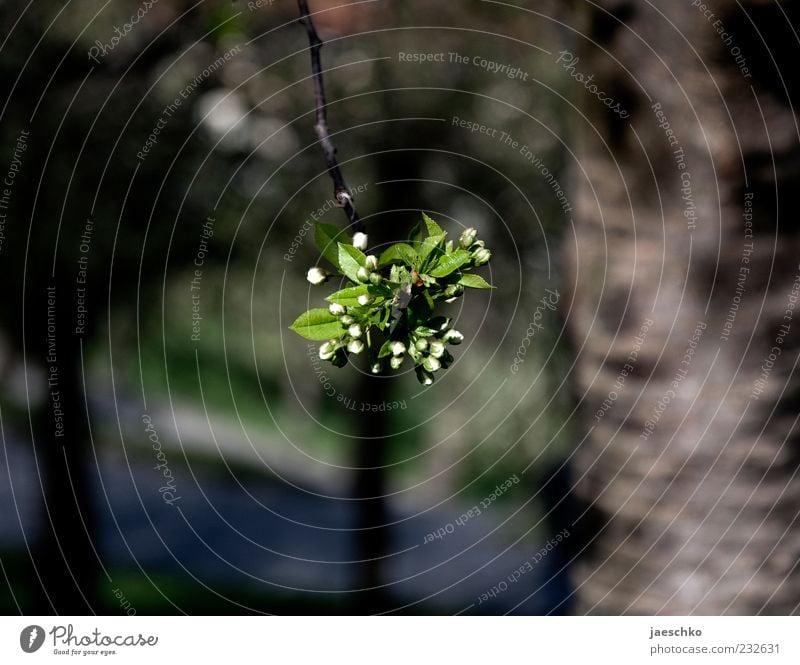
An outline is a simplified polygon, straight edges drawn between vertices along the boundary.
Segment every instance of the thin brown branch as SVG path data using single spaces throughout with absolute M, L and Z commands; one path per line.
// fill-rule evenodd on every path
M 327 108 L 320 54 L 323 43 L 317 33 L 310 14 L 307 0 L 298 0 L 300 19 L 307 31 L 310 47 L 311 63 L 314 86 L 316 114 L 314 127 L 323 150 L 328 170 L 334 185 L 334 197 L 337 203 L 344 211 L 348 218 L 348 222 L 354 232 L 365 232 L 364 225 L 358 215 L 341 171 L 336 155 L 337 151 L 330 137 L 327 119 Z

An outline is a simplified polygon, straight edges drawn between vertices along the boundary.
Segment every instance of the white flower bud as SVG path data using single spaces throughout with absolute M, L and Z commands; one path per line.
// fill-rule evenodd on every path
M 445 351 L 445 345 L 442 341 L 438 340 L 432 340 L 429 345 L 429 351 L 432 356 L 437 359 L 441 358 Z
M 314 285 L 318 285 L 326 281 L 328 277 L 328 272 L 318 267 L 313 267 L 308 270 L 307 275 L 307 281 Z
M 450 329 L 444 334 L 443 339 L 446 343 L 456 345 L 460 344 L 464 338 L 463 334 L 458 331 L 454 329 Z
M 466 249 L 470 247 L 475 241 L 477 237 L 477 232 L 475 228 L 469 227 L 463 231 L 461 235 L 459 240 L 459 244 L 461 248 Z
M 321 360 L 329 360 L 335 355 L 336 349 L 336 340 L 331 340 L 322 344 L 319 350 L 319 356 Z
M 329 311 L 332 315 L 337 316 L 343 316 L 346 312 L 346 307 L 340 304 L 336 303 L 329 304 Z
M 364 349 L 364 343 L 357 339 L 353 339 L 348 342 L 347 346 L 347 350 L 353 354 L 357 354 L 361 353 Z
M 406 346 L 403 342 L 399 341 L 393 341 L 390 346 L 391 353 L 395 356 L 402 356 L 407 350 Z
M 358 249 L 363 251 L 367 248 L 368 238 L 367 234 L 360 232 L 354 234 L 352 241 L 352 245 Z
M 419 351 L 423 351 L 427 350 L 428 346 L 428 342 L 425 338 L 421 338 L 415 342 L 415 346 Z
M 478 266 L 488 263 L 491 257 L 491 254 L 490 250 L 484 248 L 480 248 L 474 252 L 473 251 L 472 257 L 475 265 Z
M 380 362 L 376 362 L 372 364 L 371 368 L 371 372 L 374 374 L 378 374 L 380 373 L 382 368 Z
M 365 266 L 366 268 L 372 271 L 376 270 L 378 266 L 378 258 L 373 255 L 369 255 L 366 257 Z
M 375 286 L 379 286 L 382 282 L 383 278 L 379 273 L 375 272 L 370 274 L 370 283 Z
M 359 282 L 365 283 L 369 281 L 370 273 L 368 269 L 364 267 L 360 267 L 357 271 L 356 276 Z
M 421 367 L 417 367 L 417 377 L 420 383 L 425 386 L 430 386 L 434 382 L 434 378 L 432 374 Z
M 423 362 L 423 366 L 426 371 L 431 372 L 435 372 L 439 370 L 441 366 L 440 360 L 432 356 L 427 356 Z
M 362 329 L 359 323 L 355 323 L 349 326 L 348 331 L 349 336 L 355 339 L 360 338 L 362 334 Z
M 404 360 L 405 356 L 399 355 L 401 356 L 393 356 L 390 360 L 390 366 L 396 370 L 400 368 Z
M 374 299 L 373 297 L 367 294 L 362 294 L 357 297 L 357 301 L 359 305 L 364 306 L 369 305 Z
M 345 315 L 340 318 L 340 323 L 343 325 L 347 326 L 352 325 L 355 321 L 354 317 L 353 317 L 349 315 Z
M 457 300 L 457 297 L 452 297 L 444 300 L 445 303 L 447 304 L 451 304 Z

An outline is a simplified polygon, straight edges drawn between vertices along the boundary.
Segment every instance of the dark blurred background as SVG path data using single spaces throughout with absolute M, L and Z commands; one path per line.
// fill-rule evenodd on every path
M 315 220 L 344 226 L 316 134 L 308 41 L 294 0 L 91 0 L 50 2 L 0 2 L 0 274 L 4 291 L 0 316 L 0 613 L 432 613 L 783 614 L 800 608 L 800 460 L 797 431 L 800 273 L 797 214 L 800 143 L 796 114 L 799 2 L 598 0 L 310 1 L 322 48 L 331 135 L 374 249 L 403 238 L 424 209 L 454 236 L 472 225 L 494 253 L 487 275 L 497 290 L 469 293 L 448 310 L 465 336 L 453 366 L 423 389 L 412 374 L 373 378 L 358 363 L 341 371 L 316 360 L 316 348 L 286 328 L 300 313 L 320 303 L 328 287 L 310 289 L 305 270 L 321 261 L 312 239 Z
M 425 209 L 453 235 L 473 225 L 495 253 L 490 279 L 502 288 L 473 294 L 450 308 L 465 336 L 456 364 L 427 391 L 410 375 L 378 381 L 316 361 L 314 347 L 285 328 L 322 295 L 308 288 L 304 271 L 319 260 L 309 225 L 316 219 L 341 226 L 346 218 L 328 205 L 332 190 L 313 128 L 313 96 L 307 39 L 293 2 L 86 2 L 2 4 L 3 163 L 20 156 L 1 255 L 5 298 L 0 332 L 3 442 L 0 525 L 0 557 L 6 582 L 0 592 L 0 612 L 190 613 L 403 611 L 414 612 L 567 612 L 563 551 L 550 556 L 505 593 L 477 602 L 565 526 L 550 519 L 541 480 L 560 466 L 571 432 L 561 313 L 549 307 L 517 373 L 509 371 L 537 304 L 560 284 L 558 248 L 569 215 L 541 168 L 560 178 L 564 160 L 552 51 L 560 35 L 555 2 L 549 18 L 478 3 L 311 3 L 321 36 L 331 131 L 373 246 L 402 238 Z M 445 53 L 445 62 L 401 62 L 400 53 Z M 454 125 L 453 116 L 496 129 L 494 137 Z M 457 526 L 453 521 L 483 501 L 492 505 Z M 523 144 L 541 161 L 537 166 L 518 152 Z M 145 14 L 127 33 L 124 24 L 140 10 Z M 499 140 L 501 130 L 518 142 L 517 150 Z M 487 499 L 514 475 L 518 482 Z M 467 63 L 449 62 L 451 52 L 465 56 Z M 14 153 L 22 131 L 26 148 Z M 444 538 L 425 536 L 446 528 Z

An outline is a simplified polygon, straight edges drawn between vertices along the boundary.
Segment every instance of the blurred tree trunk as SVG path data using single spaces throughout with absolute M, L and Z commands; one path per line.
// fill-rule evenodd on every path
M 569 325 L 579 353 L 578 390 L 589 435 L 576 452 L 576 494 L 587 507 L 575 528 L 586 530 L 588 546 L 575 572 L 578 613 L 782 614 L 796 612 L 800 598 L 800 530 L 796 525 L 800 501 L 797 424 L 798 384 L 794 371 L 800 334 L 800 307 L 784 319 L 798 271 L 798 133 L 792 105 L 797 103 L 797 60 L 797 40 L 790 26 L 798 24 L 798 2 L 741 1 L 711 0 L 706 3 L 710 16 L 688 1 L 651 4 L 642 0 L 602 0 L 587 21 L 590 40 L 573 69 L 587 76 L 631 114 L 627 119 L 609 110 L 579 82 L 574 82 L 590 121 L 582 124 L 579 163 L 574 170 L 576 240 L 567 240 L 574 301 Z M 763 385 L 758 381 L 774 347 L 778 355 Z M 642 331 L 646 336 L 636 359 L 630 356 Z M 746 225 L 752 206 L 752 237 Z

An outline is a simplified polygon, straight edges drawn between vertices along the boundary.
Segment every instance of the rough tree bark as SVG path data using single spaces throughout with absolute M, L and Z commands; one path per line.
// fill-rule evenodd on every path
M 591 123 L 583 123 L 580 162 L 576 170 L 576 240 L 567 242 L 574 300 L 570 328 L 580 350 L 578 380 L 588 437 L 575 453 L 576 493 L 587 508 L 576 527 L 588 527 L 587 549 L 575 572 L 578 613 L 748 614 L 797 612 L 800 595 L 800 553 L 796 362 L 800 328 L 800 305 L 791 313 L 798 271 L 798 127 L 791 105 L 797 101 L 798 75 L 785 66 L 797 59 L 798 2 L 708 0 L 707 13 L 690 2 L 651 3 L 644 0 L 600 0 L 587 23 L 591 39 L 574 66 L 630 113 L 629 119 L 609 110 L 589 91 L 583 100 Z

